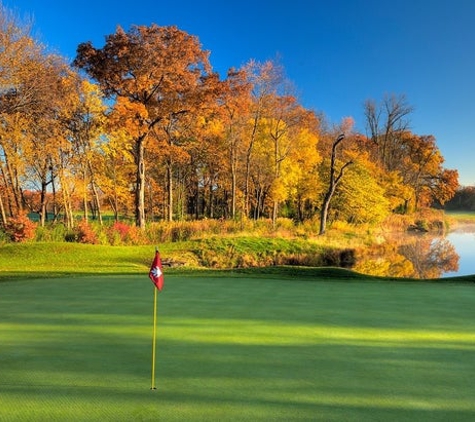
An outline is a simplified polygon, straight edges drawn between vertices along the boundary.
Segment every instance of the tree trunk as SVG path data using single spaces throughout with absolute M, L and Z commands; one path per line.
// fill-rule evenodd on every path
M 322 205 L 320 223 L 320 227 L 319 234 L 322 235 L 325 233 L 326 229 L 327 220 L 328 216 L 328 212 L 331 199 L 333 195 L 333 193 L 327 192 L 327 193 L 324 198 Z
M 113 170 L 113 198 L 109 198 L 109 202 L 113 210 L 114 214 L 114 221 L 117 222 L 119 221 L 119 202 L 117 190 L 118 189 L 117 184 L 117 177 L 115 164 L 114 163 Z
M 136 178 L 135 201 L 135 210 L 136 226 L 141 229 L 145 229 L 145 173 L 144 150 L 144 135 L 136 140 L 135 147 Z
M 52 170 L 51 171 L 51 179 L 53 204 L 52 203 L 53 209 L 53 222 L 57 222 L 59 214 L 58 204 L 57 199 L 56 185 L 55 180 L 55 176 Z
M 250 194 L 249 190 L 250 184 L 250 175 L 251 159 L 254 143 L 257 133 L 258 126 L 258 122 L 260 117 L 259 111 L 254 118 L 253 128 L 248 148 L 246 152 L 246 169 L 245 176 L 244 199 L 244 211 L 247 217 L 249 217 L 250 209 Z
M 236 189 L 237 185 L 236 166 L 235 152 L 233 147 L 231 155 L 231 218 L 234 220 L 236 216 Z
M 16 213 L 20 213 L 22 211 L 21 192 L 16 174 L 9 162 L 6 160 L 6 175 L 10 182 L 6 182 L 11 186 L 11 191 L 13 196 L 14 204 L 16 209 Z M 4 158 L 6 159 L 6 154 Z
M 278 212 L 279 202 L 276 200 L 273 201 L 272 219 L 272 226 L 275 230 L 276 224 L 276 223 Z
M 337 177 L 335 177 L 336 169 L 336 159 L 337 147 L 340 142 L 344 140 L 344 134 L 340 134 L 333 144 L 332 149 L 330 168 L 330 177 L 328 189 L 325 194 L 324 199 L 322 205 L 320 223 L 320 228 L 319 235 L 323 235 L 325 233 L 329 207 L 337 186 L 341 180 L 343 176 L 345 169 L 353 163 L 351 161 L 344 164 L 341 168 Z
M 86 175 L 86 171 L 84 171 L 83 176 L 83 199 L 82 197 L 83 205 L 83 217 L 84 221 L 88 222 L 88 203 L 87 194 Z
M 43 227 L 45 226 L 46 216 L 47 211 L 46 204 L 46 194 L 47 182 L 42 180 L 42 184 L 40 196 L 40 208 L 39 212 L 40 218 L 40 226 Z
M 0 191 L 0 208 L 1 222 L 4 227 L 5 227 L 7 223 L 7 219 L 5 210 L 1 193 Z
M 89 160 L 88 161 L 88 166 L 89 172 L 91 176 L 91 186 L 93 194 L 93 198 L 96 209 L 98 220 L 100 225 L 102 226 L 103 224 L 102 214 L 101 209 L 101 205 L 100 201 L 99 194 L 95 181 L 94 172 L 93 168 Z
M 62 187 L 61 191 L 62 193 L 63 205 L 65 213 L 66 225 L 69 229 L 74 227 L 74 218 L 72 210 L 71 197 L 67 184 L 61 174 L 59 172 L 59 182 Z
M 169 222 L 173 221 L 173 179 L 172 164 L 170 159 L 167 164 L 167 176 L 168 198 L 168 206 L 167 219 Z
M 103 225 L 103 221 L 102 217 L 101 206 L 98 192 L 97 187 L 94 181 L 95 180 L 92 180 L 91 185 L 93 193 L 94 202 L 97 214 L 98 221 L 101 226 Z

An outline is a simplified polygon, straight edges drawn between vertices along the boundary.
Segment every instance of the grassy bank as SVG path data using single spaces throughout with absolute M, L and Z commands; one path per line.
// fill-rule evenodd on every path
M 168 242 L 160 245 L 161 255 L 165 262 L 170 262 L 185 269 L 255 267 L 286 265 L 327 266 L 345 266 L 345 259 L 352 259 L 350 250 L 323 246 L 316 242 L 302 239 L 280 238 L 265 238 L 254 236 L 222 238 L 215 236 L 198 240 L 182 242 Z M 107 274 L 130 274 L 143 273 L 150 264 L 155 248 L 151 245 L 123 246 L 95 245 L 61 242 L 31 242 L 17 244 L 11 243 L 0 245 L 0 277 L 16 273 L 29 273 L 33 275 L 84 274 L 98 273 Z
M 77 275 L 86 274 L 134 274 L 146 272 L 150 266 L 154 255 L 155 248 L 151 245 L 131 246 L 119 246 L 95 245 L 61 242 L 31 242 L 33 243 L 9 244 L 0 245 L 0 278 L 20 274 L 27 274 L 31 276 L 41 276 L 46 277 L 67 274 Z M 161 249 L 163 257 L 186 260 L 192 265 L 196 261 L 190 253 L 186 242 L 184 243 L 173 243 L 162 245 Z
M 158 224 L 151 232 L 160 234 L 157 239 L 170 237 L 174 240 L 143 244 L 89 244 L 60 241 L 31 241 L 23 243 L 0 242 L 0 278 L 23 273 L 39 276 L 57 276 L 63 274 L 136 274 L 146 272 L 153 256 L 155 245 L 159 246 L 163 259 L 183 269 L 204 269 L 247 268 L 280 266 L 337 267 L 351 268 L 356 259 L 373 245 L 379 245 L 389 233 L 396 235 L 417 221 L 423 226 L 440 226 L 441 214 L 432 212 L 428 215 L 418 214 L 417 220 L 409 216 L 395 216 L 382 228 L 363 227 L 335 222 L 325 236 L 312 235 L 305 227 L 294 226 L 289 220 L 280 220 L 277 228 L 273 230 L 268 221 L 248 222 L 245 226 L 235 222 L 226 222 L 221 225 L 216 221 L 182 222 L 168 225 Z M 447 214 L 446 219 L 451 226 L 469 221 L 475 222 L 475 214 Z
M 475 417 L 475 396 L 472 373 L 475 344 L 473 312 L 475 301 L 472 285 L 426 283 L 354 282 L 348 278 L 302 276 L 227 274 L 216 272 L 212 275 L 168 275 L 158 306 L 157 391 L 150 391 L 152 285 L 146 276 L 90 276 L 77 278 L 29 279 L 0 283 L 0 420 L 16 422 L 28 420 L 121 421 L 153 420 L 228 421 L 308 420 L 319 421 L 472 421 Z

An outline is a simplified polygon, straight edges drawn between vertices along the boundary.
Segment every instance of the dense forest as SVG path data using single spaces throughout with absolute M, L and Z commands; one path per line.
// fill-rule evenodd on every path
M 198 38 L 175 27 L 134 26 L 127 30 L 120 28 L 106 37 L 102 48 L 85 41 L 77 47 L 77 54 L 72 64 L 52 53 L 31 35 L 31 27 L 3 8 L 0 14 L 0 223 L 5 225 L 8 219 L 29 213 L 37 214 L 41 225 L 60 220 L 72 228 L 77 214 L 102 222 L 104 213 L 132 217 L 139 228 L 156 220 L 268 218 L 288 217 L 298 221 L 315 218 L 320 219 L 323 234 L 327 219 L 359 223 L 379 223 L 391 213 L 406 213 L 435 204 L 442 206 L 452 199 L 459 189 L 457 170 L 443 168 L 444 159 L 432 135 L 412 133 L 409 124 L 412 108 L 403 94 L 388 94 L 377 100 L 368 99 L 363 105 L 367 133 L 358 133 L 350 116 L 337 123 L 327 122 L 324 112 L 306 109 L 295 94 L 282 66 L 276 61 L 258 62 L 251 60 L 242 67 L 230 69 L 224 77 L 214 73 L 208 52 L 203 50 Z

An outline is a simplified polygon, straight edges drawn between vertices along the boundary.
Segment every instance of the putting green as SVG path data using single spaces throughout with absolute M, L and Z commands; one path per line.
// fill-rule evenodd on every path
M 305 420 L 340 421 L 475 421 L 475 392 L 473 388 L 475 361 L 475 286 L 467 284 L 364 282 L 280 278 L 275 276 L 219 276 L 168 275 L 158 302 L 158 320 L 156 390 L 150 391 L 153 287 L 147 276 L 104 276 L 10 281 L 0 283 L 0 421 L 173 421 Z

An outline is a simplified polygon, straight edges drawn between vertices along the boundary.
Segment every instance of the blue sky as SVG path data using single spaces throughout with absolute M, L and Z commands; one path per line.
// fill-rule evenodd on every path
M 445 160 L 445 168 L 458 169 L 461 185 L 475 185 L 475 136 L 474 131 L 475 114 L 475 1 L 471 0 L 262 0 L 219 1 L 215 0 L 182 0 L 178 2 L 159 0 L 138 0 L 126 3 L 115 0 L 58 1 L 54 0 L 3 0 L 3 5 L 21 17 L 30 16 L 34 23 L 34 34 L 45 44 L 71 60 L 75 57 L 76 47 L 80 42 L 91 41 L 95 47 L 103 47 L 105 35 L 115 32 L 116 26 L 120 25 L 126 30 L 132 25 L 175 25 L 200 39 L 204 49 L 211 52 L 211 65 L 223 76 L 230 67 L 238 67 L 252 59 L 259 61 L 279 58 L 303 105 L 324 113 L 330 122 L 339 123 L 343 117 L 353 116 L 356 121 L 356 129 L 364 133 L 363 104 L 366 99 L 381 100 L 385 94 L 404 94 L 415 110 L 411 117 L 411 130 L 420 135 L 434 135 Z

